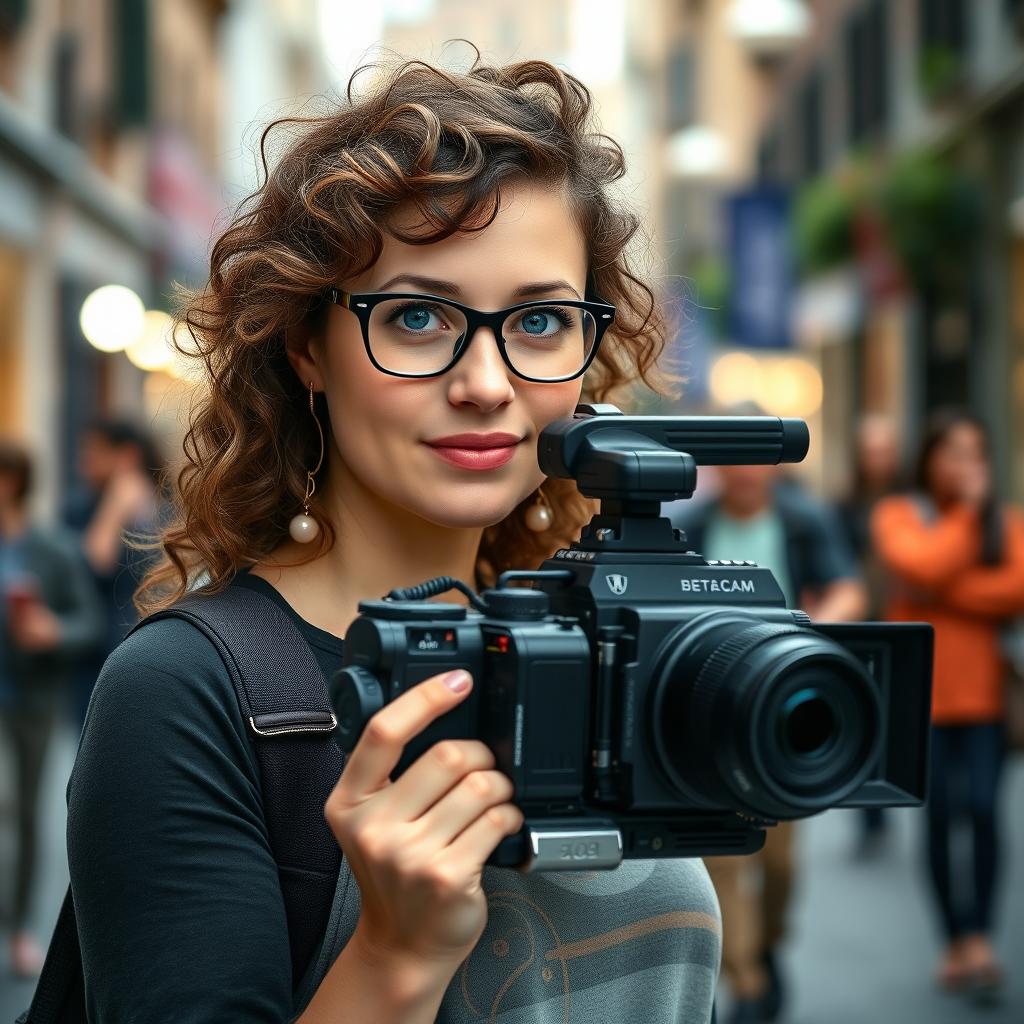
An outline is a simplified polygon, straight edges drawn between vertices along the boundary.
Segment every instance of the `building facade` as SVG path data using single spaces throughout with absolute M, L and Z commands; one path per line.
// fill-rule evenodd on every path
M 87 344 L 78 325 L 82 300 L 95 288 L 109 283 L 129 286 L 151 307 L 165 306 L 167 285 L 174 276 L 195 280 L 199 263 L 195 239 L 206 232 L 219 202 L 218 177 L 220 96 L 217 63 L 217 31 L 227 5 L 221 0 L 186 0 L 172 4 L 146 0 L 1 0 L 0 5 L 0 304 L 0 431 L 22 438 L 31 447 L 39 467 L 38 506 L 42 515 L 53 518 L 73 481 L 76 440 L 85 422 L 104 413 L 146 418 L 146 375 L 123 356 L 102 354 Z
M 1024 174 L 1024 4 L 1009 0 L 839 0 L 815 5 L 815 32 L 786 63 L 760 127 L 757 164 L 761 179 L 780 181 L 808 200 L 801 210 L 804 249 L 802 330 L 806 344 L 838 346 L 845 354 L 838 363 L 850 381 L 850 414 L 867 411 L 885 413 L 901 427 L 908 453 L 926 413 L 944 404 L 966 405 L 985 415 L 993 426 L 999 475 L 1006 491 L 1024 499 L 1024 447 L 1016 441 L 1024 424 L 1024 340 L 1021 307 Z M 829 302 L 845 314 L 829 319 Z

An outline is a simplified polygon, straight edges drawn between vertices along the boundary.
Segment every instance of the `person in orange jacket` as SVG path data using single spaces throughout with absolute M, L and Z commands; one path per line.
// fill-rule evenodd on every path
M 1024 612 L 1024 514 L 1000 504 L 993 485 L 988 434 L 984 422 L 966 411 L 944 410 L 929 420 L 917 460 L 915 494 L 884 499 L 872 517 L 872 538 L 882 561 L 892 578 L 886 617 L 894 621 L 929 621 L 935 630 L 930 793 L 927 808 L 928 865 L 948 943 L 937 972 L 937 981 L 948 990 L 969 990 L 980 996 L 993 996 L 1003 978 L 990 939 L 998 848 L 997 792 L 1004 751 L 1004 683 L 1007 669 L 1000 645 L 1000 632 L 1009 619 Z M 950 839 L 952 827 L 965 818 L 973 830 L 973 873 L 951 870 Z

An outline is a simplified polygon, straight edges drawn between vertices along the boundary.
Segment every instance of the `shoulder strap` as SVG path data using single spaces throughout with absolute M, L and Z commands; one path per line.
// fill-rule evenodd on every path
M 294 989 L 298 987 L 323 938 L 329 921 L 336 884 L 349 867 L 324 819 L 323 806 L 344 766 L 345 757 L 332 738 L 335 723 L 324 677 L 308 646 L 289 618 L 272 600 L 254 591 L 236 587 L 216 595 L 195 594 L 137 624 L 132 632 L 148 621 L 166 618 L 185 618 L 207 636 L 218 651 L 230 675 L 259 765 L 264 814 L 272 853 L 277 863 L 289 935 Z M 71 887 L 67 891 L 30 1008 L 18 1018 L 18 1024 L 86 1024 L 82 963 Z
M 132 632 L 146 622 L 172 617 L 185 619 L 198 628 L 216 647 L 230 676 L 259 765 L 263 807 L 270 846 L 278 868 L 289 933 L 293 984 L 297 986 L 324 936 L 340 871 L 349 869 L 324 818 L 323 807 L 344 766 L 345 757 L 332 737 L 336 726 L 323 673 L 304 638 L 286 613 L 266 595 L 236 586 L 217 594 L 192 594 L 137 624 Z

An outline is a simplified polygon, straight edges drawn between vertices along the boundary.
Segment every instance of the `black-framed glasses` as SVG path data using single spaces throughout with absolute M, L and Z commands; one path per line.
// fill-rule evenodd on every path
M 423 378 L 441 375 L 451 369 L 468 349 L 478 328 L 491 328 L 505 364 L 516 376 L 531 382 L 563 382 L 577 378 L 587 370 L 596 355 L 602 336 L 614 319 L 615 307 L 597 300 L 539 300 L 520 303 L 498 311 L 484 312 L 446 298 L 416 293 L 350 293 L 334 287 L 327 292 L 327 298 L 354 313 L 359 320 L 368 357 L 378 370 L 401 378 Z

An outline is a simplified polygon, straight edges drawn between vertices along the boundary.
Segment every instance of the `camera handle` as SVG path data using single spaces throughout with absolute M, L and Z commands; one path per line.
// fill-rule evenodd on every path
M 581 494 L 601 500 L 601 511 L 584 530 L 576 549 L 585 552 L 638 552 L 677 555 L 687 553 L 686 536 L 660 515 L 660 503 L 691 498 L 697 485 L 697 465 L 746 465 L 800 462 L 808 452 L 809 436 L 805 421 L 772 417 L 710 417 L 624 416 L 616 406 L 607 404 L 580 404 L 573 417 L 554 421 L 542 430 L 538 443 L 538 465 L 548 477 L 574 480 Z
M 523 872 L 607 869 L 617 867 L 624 859 L 624 844 L 622 830 L 611 820 L 574 818 L 561 821 L 553 819 L 527 820 L 519 832 L 502 840 L 488 859 L 488 865 L 519 869 Z

